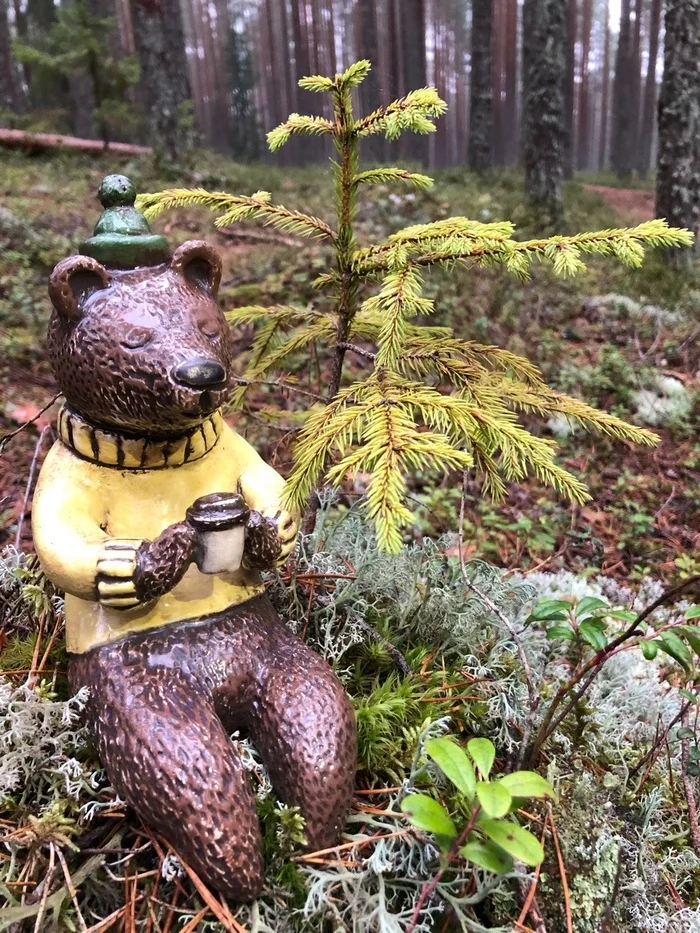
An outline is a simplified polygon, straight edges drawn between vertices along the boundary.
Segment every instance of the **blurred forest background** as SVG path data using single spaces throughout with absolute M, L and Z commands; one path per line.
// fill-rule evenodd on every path
M 168 118 L 193 131 L 204 145 L 239 160 L 265 157 L 264 131 L 309 105 L 296 83 L 304 74 L 333 74 L 358 58 L 369 58 L 376 67 L 361 89 L 363 110 L 372 110 L 416 87 L 435 85 L 448 104 L 448 113 L 429 140 L 403 139 L 399 154 L 435 168 L 471 163 L 476 168 L 514 165 L 521 160 L 524 133 L 523 60 L 532 46 L 533 30 L 525 27 L 538 6 L 546 7 L 551 42 L 562 45 L 564 80 L 559 83 L 565 138 L 565 172 L 613 169 L 622 177 L 647 174 L 655 159 L 657 94 L 662 72 L 663 36 L 662 0 L 562 0 L 547 4 L 515 0 L 189 0 L 0 0 L 0 126 L 168 146 Z M 322 146 L 295 145 L 280 156 L 293 164 L 325 158 Z M 381 142 L 372 153 L 378 160 L 389 155 Z

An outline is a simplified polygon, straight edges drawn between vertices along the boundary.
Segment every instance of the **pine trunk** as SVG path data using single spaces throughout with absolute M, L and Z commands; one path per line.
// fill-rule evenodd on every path
M 0 107 L 15 112 L 18 108 L 18 101 L 17 84 L 11 50 L 8 15 L 7 0 L 0 0 Z
M 505 13 L 506 17 L 505 44 L 505 73 L 504 78 L 505 100 L 504 126 L 505 162 L 510 165 L 517 161 L 518 146 L 517 133 L 517 76 L 518 54 L 518 0 L 507 0 Z
M 644 97 L 638 150 L 639 158 L 637 164 L 637 168 L 641 177 L 646 177 L 651 161 L 651 156 L 654 131 L 654 116 L 656 104 L 656 70 L 658 54 L 662 0 L 652 0 L 649 33 L 649 55 L 645 83 Z
M 149 141 L 162 150 L 165 157 L 170 160 L 176 160 L 181 154 L 187 142 L 187 135 L 182 124 L 182 108 L 191 100 L 191 96 L 181 14 L 178 0 L 132 0 L 132 9 L 135 43 L 141 67 L 141 85 L 145 98 Z
M 469 142 L 469 166 L 476 171 L 483 172 L 491 167 L 493 158 L 493 95 L 492 72 L 492 0 L 473 0 L 472 19 Z
M 500 166 L 505 164 L 505 109 L 504 105 L 506 32 L 505 25 L 505 0 L 493 0 L 493 27 L 492 31 L 493 61 L 492 71 L 493 83 L 493 161 Z
M 401 0 L 401 26 L 403 78 L 403 92 L 406 93 L 426 86 L 427 82 L 425 35 L 425 0 Z M 402 156 L 426 164 L 428 151 L 427 136 L 406 134 L 401 138 L 400 151 Z
M 700 0 L 666 0 L 664 63 L 664 72 L 659 101 L 659 149 L 657 162 L 656 215 L 666 218 L 671 225 L 687 228 L 697 234 L 700 199 L 700 162 L 699 158 L 700 122 Z M 689 261 L 693 251 L 689 249 L 677 261 Z
M 611 36 L 609 22 L 609 0 L 605 8 L 605 26 L 601 100 L 601 116 L 598 161 L 598 170 L 602 171 L 606 168 L 607 158 L 609 114 L 610 80 L 610 56 Z
M 571 178 L 573 174 L 574 160 L 574 148 L 575 124 L 574 120 L 575 108 L 575 69 L 576 59 L 575 52 L 577 33 L 577 0 L 568 0 L 565 40 L 565 70 L 563 90 L 565 122 L 564 155 L 564 173 L 566 178 Z
M 590 80 L 589 65 L 592 19 L 592 0 L 584 0 L 581 45 L 581 57 L 577 144 L 577 166 L 579 170 L 587 170 L 590 166 Z
M 564 89 L 566 70 L 566 38 L 568 5 L 567 0 L 523 0 L 523 32 L 527 38 L 524 49 L 524 151 L 526 195 L 534 207 L 542 212 L 553 222 L 558 222 L 563 214 L 564 148 L 566 132 L 564 104 Z
M 360 106 L 362 114 L 369 114 L 381 106 L 380 78 L 379 31 L 376 4 L 374 0 L 358 0 L 355 12 L 355 25 L 357 58 L 370 60 L 373 68 L 359 89 Z M 369 137 L 362 144 L 370 160 L 378 161 L 383 158 L 385 146 L 383 138 L 378 135 Z
M 636 119 L 633 110 L 634 85 L 633 72 L 633 39 L 631 27 L 631 0 L 622 0 L 620 24 L 613 91 L 613 117 L 611 159 L 612 166 L 621 179 L 629 178 L 632 171 L 634 152 L 634 141 L 636 133 Z

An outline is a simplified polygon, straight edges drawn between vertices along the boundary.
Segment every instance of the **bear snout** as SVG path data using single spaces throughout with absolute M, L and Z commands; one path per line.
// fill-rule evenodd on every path
M 226 379 L 226 371 L 223 365 L 217 361 L 200 357 L 193 357 L 175 366 L 172 371 L 172 376 L 175 381 L 188 387 L 199 389 L 221 386 Z

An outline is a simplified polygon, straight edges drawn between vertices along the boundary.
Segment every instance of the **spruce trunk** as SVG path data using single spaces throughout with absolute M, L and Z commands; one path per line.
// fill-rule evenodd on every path
M 565 145 L 566 136 L 564 91 L 566 71 L 566 57 L 565 52 L 568 6 L 567 0 L 525 0 L 523 7 L 523 31 L 527 39 L 524 48 L 524 153 L 526 194 L 533 207 L 542 212 L 553 222 L 559 222 L 563 213 L 563 188 Z
M 141 85 L 146 103 L 149 140 L 168 160 L 177 160 L 185 147 L 187 134 L 183 126 L 183 106 L 191 101 L 191 95 L 182 21 L 179 0 L 132 0 L 132 9 L 135 43 L 141 69 Z
M 700 129 L 700 0 L 667 0 L 665 24 L 664 72 L 659 101 L 659 147 L 657 164 L 656 215 L 667 219 L 674 226 L 685 227 L 697 234 L 700 197 L 700 163 L 698 157 Z M 685 250 L 684 260 L 689 262 L 692 250 Z
M 492 72 L 492 0 L 473 0 L 470 107 L 469 138 L 469 165 L 473 170 L 482 172 L 491 167 L 493 159 L 493 95 Z

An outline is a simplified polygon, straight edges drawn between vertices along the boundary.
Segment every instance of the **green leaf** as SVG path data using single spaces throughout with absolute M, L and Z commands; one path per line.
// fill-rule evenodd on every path
M 554 798 L 555 794 L 550 784 L 538 773 L 531 771 L 518 771 L 506 775 L 501 778 L 500 783 L 505 786 L 512 796 L 527 798 L 535 797 L 539 798 L 546 797 Z
M 559 614 L 563 611 L 569 612 L 572 608 L 571 602 L 563 600 L 553 599 L 541 599 L 534 605 L 527 622 L 544 621 L 555 619 L 558 620 L 563 617 Z
M 503 816 L 509 811 L 512 800 L 512 796 L 508 789 L 499 781 L 494 782 L 479 782 L 476 786 L 476 791 L 477 797 L 485 813 L 492 817 L 498 818 Z
M 580 636 L 587 642 L 597 651 L 603 650 L 607 644 L 607 638 L 605 634 L 605 624 L 603 620 L 593 618 L 589 618 L 579 624 L 578 629 Z
M 488 871 L 498 874 L 504 874 L 511 870 L 513 865 L 512 857 L 499 846 L 487 839 L 486 841 L 473 841 L 468 843 L 460 849 L 460 853 L 469 861 Z
M 454 839 L 458 834 L 454 823 L 444 807 L 438 802 L 429 796 L 421 794 L 413 794 L 405 797 L 401 804 L 402 811 L 413 825 L 420 829 L 433 833 L 440 836 L 444 836 Z
M 609 604 L 599 598 L 590 596 L 582 598 L 575 607 L 576 615 L 579 616 L 583 616 L 597 609 L 609 608 Z
M 546 636 L 547 639 L 565 638 L 571 640 L 575 639 L 575 635 L 573 631 L 570 627 L 562 625 L 554 625 L 547 629 Z
M 678 635 L 671 631 L 667 631 L 660 634 L 656 640 L 660 648 L 680 664 L 685 670 L 689 670 L 691 655 L 690 651 Z
M 473 766 L 467 755 L 462 748 L 453 741 L 447 738 L 442 737 L 429 740 L 425 745 L 425 750 L 429 756 L 460 791 L 470 799 L 474 797 L 476 790 L 476 778 Z
M 490 773 L 495 757 L 495 748 L 493 744 L 489 739 L 483 738 L 473 738 L 467 744 L 467 750 L 479 770 L 481 774 L 482 778 L 486 779 Z
M 700 605 L 692 605 L 686 612 L 685 617 L 688 619 L 693 619 L 700 618 Z
M 700 656 L 700 633 L 696 627 L 692 625 L 681 625 L 674 628 L 675 633 L 680 631 L 696 655 Z
M 680 739 L 692 739 L 695 737 L 695 733 L 693 729 L 689 727 L 685 726 L 679 729 L 676 736 Z
M 698 701 L 698 697 L 685 688 L 679 688 L 679 694 L 689 701 L 694 705 L 697 705 Z
M 639 615 L 631 610 L 617 609 L 606 611 L 605 615 L 607 618 L 618 619 L 630 622 L 634 621 Z
M 544 860 L 544 850 L 538 839 L 530 832 L 514 822 L 491 819 L 479 820 L 479 828 L 494 842 L 515 858 L 530 866 L 536 866 Z
M 641 640 L 639 644 L 643 657 L 647 660 L 652 660 L 657 656 L 658 650 L 658 646 L 655 641 Z

